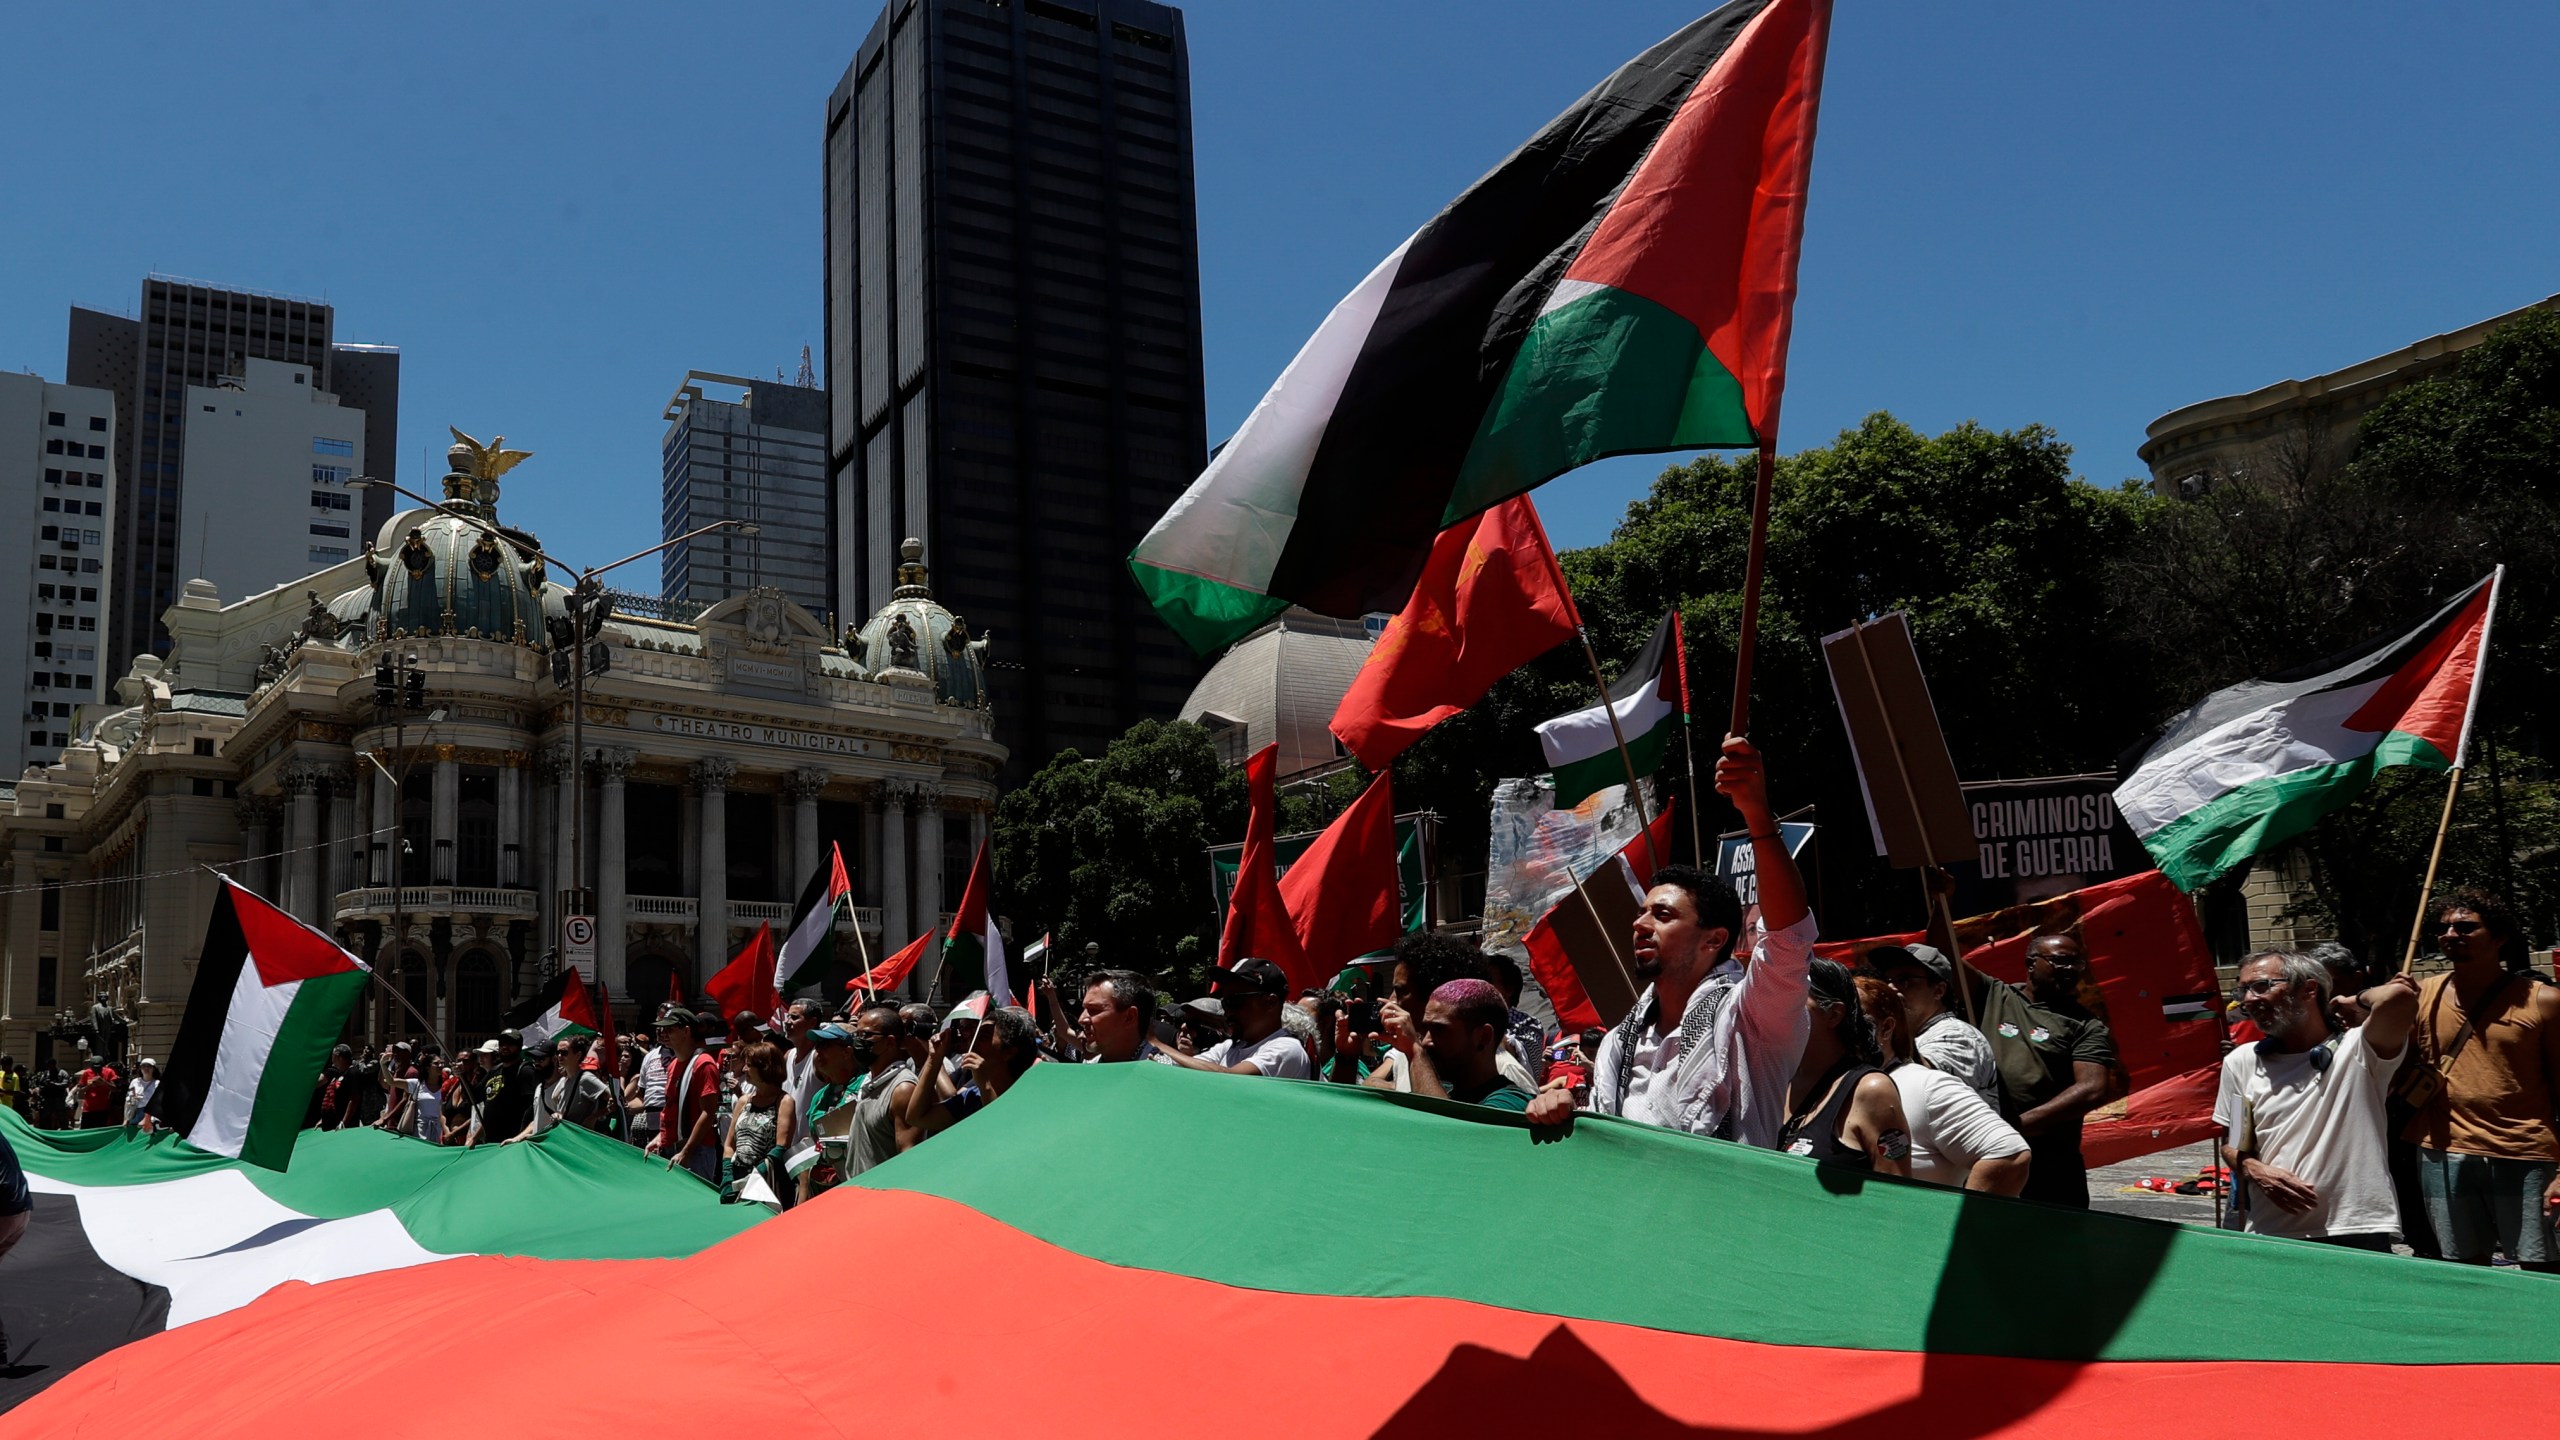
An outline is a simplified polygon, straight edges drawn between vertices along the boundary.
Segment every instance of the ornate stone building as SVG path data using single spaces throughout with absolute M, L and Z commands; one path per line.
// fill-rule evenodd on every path
M 200 580 L 167 612 L 173 655 L 139 658 L 108 704 L 89 707 L 76 742 L 0 791 L 0 1049 L 24 1061 L 49 1048 L 58 1014 L 104 1001 L 130 1025 L 134 1053 L 165 1055 L 186 997 L 221 869 L 355 949 L 451 1044 L 476 1043 L 561 963 L 563 916 L 584 882 L 595 913 L 595 969 L 624 1016 L 696 988 L 765 921 L 787 929 L 794 899 L 831 844 L 842 846 L 859 907 L 838 935 L 879 955 L 941 920 L 989 823 L 1003 751 L 992 738 L 983 642 L 933 599 L 919 544 L 908 541 L 893 598 L 861 628 L 836 635 L 776 590 L 755 589 L 681 621 L 647 613 L 608 613 L 587 642 L 582 725 L 566 584 L 548 571 L 535 538 L 497 521 L 499 464 L 477 446 L 456 445 L 446 507 L 395 514 L 361 556 L 280 589 L 227 604 Z M 425 1028 L 380 984 L 358 1029 L 375 1039 Z M 571 738 L 582 731 L 584 760 L 572 782 Z M 921 994 L 934 984 L 930 961 L 910 983 Z

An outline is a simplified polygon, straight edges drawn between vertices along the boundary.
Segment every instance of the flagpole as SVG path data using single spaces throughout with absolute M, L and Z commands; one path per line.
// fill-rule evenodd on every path
M 1625 954 L 1617 936 L 1600 914 L 1586 887 L 1591 878 L 1596 878 L 1600 871 L 1596 868 L 1592 876 L 1576 882 L 1573 888 L 1581 900 L 1595 927 L 1602 935 L 1609 947 L 1612 959 L 1629 986 L 1631 997 L 1640 998 L 1644 987 L 1637 984 L 1630 960 Z M 1617 863 L 1617 857 L 1613 855 L 1605 861 L 1601 869 Z
M 1680 681 L 1682 719 L 1681 728 L 1687 772 L 1687 786 L 1691 799 L 1690 828 L 1692 832 L 1693 862 L 1702 868 L 1713 868 L 1703 848 L 1697 781 L 1698 773 L 1694 743 L 1694 717 L 1686 674 L 1685 637 L 1679 611 L 1675 605 L 1673 613 L 1676 660 Z
M 2407 975 L 2414 966 L 2458 794 L 2464 778 L 2470 739 L 2478 713 L 2485 679 L 2491 636 L 2505 567 L 2501 564 L 2493 568 L 2487 602 L 2484 608 L 2480 640 L 2464 716 L 2448 777 L 2445 797 L 2431 846 L 2417 908 L 2398 974 Z
M 1655 870 L 1662 869 L 1663 861 L 1652 839 L 1650 831 L 1651 819 L 1632 757 L 1623 735 L 1614 702 L 1586 628 L 1577 624 L 1577 635 L 1600 693 L 1601 707 L 1607 716 L 1615 745 L 1622 761 L 1631 798 L 1637 808 L 1648 855 Z
M 1774 435 L 1762 442 L 1758 452 L 1752 515 L 1746 559 L 1743 598 L 1736 649 L 1736 669 L 1729 730 L 1733 735 L 1748 735 L 1751 678 L 1756 647 L 1756 631 L 1765 565 L 1766 536 L 1772 496 L 1775 442 Z

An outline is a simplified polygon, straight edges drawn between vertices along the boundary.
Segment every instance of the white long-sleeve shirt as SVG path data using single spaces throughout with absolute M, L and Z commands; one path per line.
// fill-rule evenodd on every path
M 1706 1136 L 1726 1127 L 1734 1140 L 1775 1150 L 1786 1113 L 1787 1092 L 1808 1039 L 1809 962 L 1819 927 L 1810 913 L 1789 927 L 1761 935 L 1747 967 L 1728 959 L 1691 992 L 1682 1019 L 1709 1002 L 1711 991 L 1726 993 L 1705 1041 L 1683 1055 L 1678 1021 L 1665 1028 L 1651 985 L 1637 999 L 1637 1013 L 1648 1017 L 1638 1031 L 1624 1094 L 1618 1092 L 1624 1029 L 1612 1029 L 1595 1057 L 1592 1110 Z

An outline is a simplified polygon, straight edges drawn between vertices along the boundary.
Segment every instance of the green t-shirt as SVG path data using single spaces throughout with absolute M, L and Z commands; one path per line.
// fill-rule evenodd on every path
M 2108 1025 L 2093 1017 L 2065 1013 L 2035 1005 L 2018 986 L 1996 981 L 1985 984 L 1980 1025 L 1992 1048 L 1999 1072 L 2003 1116 L 2012 1120 L 2071 1086 L 2075 1061 L 2086 1061 L 2114 1070 L 2119 1062 Z
M 1501 1078 L 1497 1075 L 1489 1087 L 1481 1093 L 1469 1095 L 1455 1089 L 1451 1090 L 1451 1098 L 1493 1109 L 1514 1112 L 1525 1112 L 1532 1098 L 1529 1093 Z

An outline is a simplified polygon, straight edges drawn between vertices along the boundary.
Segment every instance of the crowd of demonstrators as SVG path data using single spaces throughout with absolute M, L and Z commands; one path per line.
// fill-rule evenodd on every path
M 1913 1178 L 1991 1194 L 2016 1195 L 2025 1185 L 2031 1164 L 2028 1143 L 1969 1082 L 1914 1047 L 1910 1027 L 1910 989 L 1870 975 L 1855 976 L 1856 993 L 1874 1033 L 1880 1064 L 1894 1084 L 1909 1137 L 1909 1174 Z

